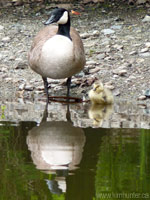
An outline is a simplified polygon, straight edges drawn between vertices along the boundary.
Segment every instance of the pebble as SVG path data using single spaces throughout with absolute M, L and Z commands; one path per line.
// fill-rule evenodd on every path
M 120 93 L 119 89 L 115 89 L 115 91 L 113 91 L 113 95 L 118 96 L 120 95 Z
M 119 30 L 122 28 L 122 25 L 112 25 L 110 28 L 112 29 Z
M 10 41 L 10 37 L 7 36 L 7 37 L 2 38 L 2 42 L 9 42 Z
M 33 91 L 34 87 L 31 85 L 25 85 L 24 89 L 29 91 Z
M 15 69 L 26 69 L 28 66 L 26 62 L 19 62 L 16 67 Z
M 150 48 L 150 42 L 146 42 L 148 43 L 145 43 L 145 46 L 148 48 Z
M 96 65 L 96 62 L 92 60 L 88 61 L 87 60 L 86 65 Z
M 141 49 L 140 53 L 144 53 L 150 50 L 146 47 L 146 48 Z
M 112 47 L 118 50 L 122 50 L 123 49 L 123 45 L 120 45 L 116 44 Z
M 92 34 L 94 36 L 99 36 L 100 34 L 101 33 L 97 30 L 94 30 Z
M 104 59 L 106 56 L 106 54 L 104 53 L 102 53 L 98 55 L 97 54 L 96 58 L 102 60 L 100 59 Z
M 0 30 L 3 30 L 4 28 L 4 26 L 0 25 Z
M 113 70 L 113 73 L 118 75 L 123 76 L 127 73 L 127 70 L 123 69 L 118 70 L 120 69 L 115 69 L 117 70 Z
M 23 90 L 25 88 L 25 84 L 23 83 L 19 85 L 19 90 Z
M 128 54 L 130 55 L 136 55 L 137 53 L 137 51 L 133 51 Z
M 42 85 L 37 87 L 36 86 L 36 90 L 44 90 L 44 86 Z
M 101 32 L 105 35 L 114 34 L 116 32 L 114 30 L 110 29 L 103 29 Z
M 2 59 L 3 55 L 1 53 L 0 56 L 0 61 Z
M 105 87 L 111 90 L 114 90 L 116 88 L 112 85 L 110 85 L 106 84 Z
M 80 37 L 83 39 L 86 39 L 90 37 L 90 34 L 86 33 L 82 33 L 81 35 L 80 33 Z
M 139 56 L 144 57 L 150 57 L 150 52 L 146 52 L 144 53 L 140 53 Z
M 150 16 L 148 15 L 146 15 L 142 21 L 143 22 L 150 22 Z
M 90 71 L 89 71 L 91 74 L 96 73 L 101 70 L 100 69 L 99 67 L 95 67 L 94 69 L 90 69 Z
M 146 96 L 144 95 L 142 95 L 138 97 L 138 100 L 145 100 L 146 98 Z
M 150 89 L 147 89 L 145 93 L 145 96 L 148 98 L 150 98 Z

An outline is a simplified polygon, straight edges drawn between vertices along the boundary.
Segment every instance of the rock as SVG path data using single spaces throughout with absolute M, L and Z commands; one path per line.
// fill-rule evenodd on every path
M 120 93 L 119 89 L 115 89 L 113 92 L 113 95 L 118 96 L 120 95 Z
M 87 60 L 86 65 L 96 65 L 96 62 L 92 60 L 88 61 Z
M 145 93 L 145 96 L 148 98 L 150 98 L 150 89 L 147 89 Z
M 0 25 L 0 31 L 4 29 L 4 26 Z
M 113 70 L 113 73 L 118 75 L 123 76 L 127 73 L 127 70 L 123 69 L 115 69 L 117 70 Z
M 141 49 L 140 53 L 144 53 L 150 50 L 146 47 L 146 48 Z
M 104 86 L 110 90 L 114 90 L 116 88 L 112 85 L 105 84 L 107 85 Z
M 145 100 L 146 98 L 146 96 L 144 95 L 142 95 L 138 97 L 138 100 Z
M 150 42 L 146 42 L 148 43 L 145 43 L 145 46 L 148 48 L 150 48 Z
M 33 91 L 34 87 L 33 86 L 28 84 L 29 85 L 25 85 L 24 89 L 29 91 Z
M 116 44 L 112 47 L 118 50 L 122 50 L 123 49 L 123 45 L 120 45 Z
M 137 51 L 133 51 L 128 54 L 130 55 L 136 55 L 137 53 Z
M 114 30 L 110 29 L 103 29 L 101 32 L 105 35 L 114 34 L 116 32 Z
M 25 84 L 23 82 L 20 86 L 19 84 L 19 90 L 23 90 L 25 88 Z
M 99 36 L 100 34 L 101 33 L 97 30 L 94 30 L 92 34 L 94 36 Z
M 28 68 L 28 64 L 25 62 L 19 62 L 16 67 L 15 69 L 27 69 Z
M 3 56 L 0 52 L 0 60 L 1 60 Z
M 7 36 L 7 37 L 2 38 L 2 42 L 9 42 L 10 41 L 10 37 Z
M 100 59 L 104 59 L 106 56 L 106 54 L 104 53 L 102 53 L 98 55 L 97 54 L 96 58 L 102 60 Z
M 90 69 L 89 73 L 94 74 L 92 73 L 96 73 L 101 70 L 100 69 L 99 67 L 95 67 L 94 69 Z
M 42 85 L 41 85 L 37 87 L 36 86 L 36 90 L 41 90 L 39 91 L 44 90 L 44 86 Z
M 86 39 L 90 37 L 90 34 L 88 33 L 84 33 L 80 34 L 80 36 L 82 39 Z
M 150 57 L 150 52 L 146 52 L 144 53 L 140 53 L 139 56 L 144 57 Z
M 109 28 L 116 30 L 120 30 L 122 27 L 122 25 L 113 25 Z
M 148 15 L 146 15 L 142 21 L 143 22 L 150 22 L 150 16 Z
M 136 3 L 137 5 L 146 3 L 148 1 L 146 0 L 137 0 Z

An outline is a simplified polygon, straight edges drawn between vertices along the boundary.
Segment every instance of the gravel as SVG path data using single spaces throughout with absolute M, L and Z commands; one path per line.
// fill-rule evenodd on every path
M 150 8 L 138 7 L 122 6 L 116 9 L 110 8 L 109 9 L 97 6 L 93 9 L 90 9 L 90 6 L 83 6 L 74 5 L 79 11 L 82 7 L 82 15 L 78 16 L 72 16 L 72 24 L 79 32 L 82 38 L 84 44 L 87 62 L 84 71 L 72 78 L 73 87 L 71 91 L 72 96 L 87 97 L 88 92 L 95 80 L 100 79 L 104 84 L 110 88 L 117 99 L 138 100 L 145 101 L 149 103 L 150 99 L 145 96 L 145 92 L 150 89 L 150 69 L 149 65 L 150 61 L 150 22 L 147 14 L 150 10 Z M 47 18 L 47 13 L 51 10 L 49 6 L 42 9 L 39 6 L 34 9 L 29 5 L 2 9 L 0 11 L 1 18 L 0 27 L 0 100 L 13 100 L 21 97 L 22 98 L 35 99 L 44 96 L 43 83 L 41 77 L 32 71 L 28 66 L 27 56 L 34 36 L 37 34 L 40 29 L 44 27 L 43 23 Z M 62 95 L 66 94 L 66 87 L 63 80 L 58 80 L 56 81 L 49 79 L 50 85 L 50 94 L 54 95 Z M 43 92 L 38 92 L 42 90 Z

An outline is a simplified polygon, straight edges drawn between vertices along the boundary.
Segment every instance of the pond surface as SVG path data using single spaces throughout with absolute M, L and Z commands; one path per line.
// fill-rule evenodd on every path
M 42 122 L 40 125 L 35 122 L 20 121 L 19 123 L 13 123 L 9 121 L 2 121 L 0 124 L 0 200 L 62 200 L 89 200 L 112 199 L 150 199 L 150 130 L 143 129 L 113 128 L 86 128 L 74 127 L 70 121 L 58 121 Z

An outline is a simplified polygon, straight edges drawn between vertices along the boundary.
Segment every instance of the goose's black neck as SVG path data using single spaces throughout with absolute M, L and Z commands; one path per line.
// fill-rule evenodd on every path
M 59 24 L 58 26 L 58 30 L 57 34 L 59 34 L 67 37 L 71 40 L 72 40 L 70 34 L 70 25 L 71 27 L 70 18 L 68 15 L 68 22 L 65 24 Z

